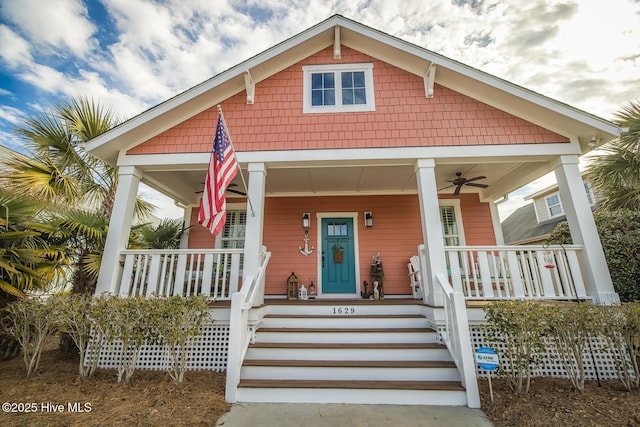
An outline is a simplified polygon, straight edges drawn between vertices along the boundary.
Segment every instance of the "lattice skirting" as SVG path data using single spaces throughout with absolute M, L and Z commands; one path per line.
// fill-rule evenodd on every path
M 594 338 L 591 343 L 593 359 L 588 347 L 583 356 L 586 377 L 590 379 L 618 379 L 613 355 L 607 347 L 604 339 L 598 338 Z M 532 372 L 532 376 L 537 377 L 542 376 L 568 378 L 567 373 L 558 354 L 555 350 L 554 344 L 549 340 L 545 340 L 546 351 L 542 356 L 542 361 Z M 501 369 L 509 369 L 509 365 L 508 361 L 504 356 L 505 345 L 501 343 L 496 343 L 490 340 L 486 331 L 482 325 L 470 325 L 470 331 L 472 347 L 474 351 L 480 347 L 487 346 L 492 348 L 497 352 L 500 357 L 500 363 Z M 476 367 L 478 374 L 484 377 L 486 376 L 486 372 Z M 594 367 L 594 359 L 597 370 Z
M 188 370 L 202 370 L 225 371 L 227 363 L 229 336 L 229 323 L 214 322 L 201 329 L 202 333 L 194 343 L 187 365 Z M 165 346 L 157 345 L 143 345 L 136 367 L 140 369 L 165 370 L 169 367 L 168 360 L 168 353 Z M 121 342 L 116 341 L 103 344 L 98 361 L 98 368 L 116 368 L 116 360 L 122 347 Z

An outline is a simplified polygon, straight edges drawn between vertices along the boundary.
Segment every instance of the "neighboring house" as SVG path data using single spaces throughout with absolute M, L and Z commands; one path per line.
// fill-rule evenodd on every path
M 206 349 L 194 367 L 227 369 L 227 400 L 232 401 L 336 402 L 479 405 L 465 300 L 491 300 L 503 298 L 567 299 L 590 298 L 604 304 L 617 302 L 578 169 L 578 156 L 588 151 L 593 134 L 605 142 L 619 136 L 619 129 L 611 123 L 369 27 L 336 15 L 131 119 L 88 143 L 86 150 L 118 168 L 120 178 L 97 290 L 121 295 L 206 293 L 215 299 L 216 328 L 206 333 Z M 555 173 L 576 246 L 552 253 L 560 262 L 553 272 L 541 266 L 550 253 L 504 246 L 495 200 L 551 171 Z M 136 193 L 142 181 L 187 207 L 186 222 L 191 226 L 182 251 L 127 251 L 126 247 Z M 244 189 L 239 174 L 228 192 L 228 221 L 222 234 L 216 238 L 197 223 L 198 206 L 221 105 L 248 189 Z M 373 283 L 372 263 L 377 254 L 383 267 L 384 303 L 361 299 L 365 281 Z M 422 288 L 420 300 L 414 301 L 406 266 L 414 255 L 420 260 L 413 267 Z M 302 284 L 309 292 L 312 282 L 318 297 L 313 300 L 290 302 L 285 299 Z M 437 342 L 446 345 L 450 355 L 428 356 Z M 222 342 L 222 350 L 212 350 L 213 342 Z
M 565 212 L 562 203 L 562 199 L 557 185 L 553 185 L 528 196 L 523 200 L 531 200 L 531 202 L 517 209 L 502 222 L 502 230 L 505 244 L 522 245 L 544 244 L 551 233 L 559 223 L 566 220 Z M 583 175 L 583 184 L 589 205 L 593 209 L 596 204 L 596 199 L 588 176 Z

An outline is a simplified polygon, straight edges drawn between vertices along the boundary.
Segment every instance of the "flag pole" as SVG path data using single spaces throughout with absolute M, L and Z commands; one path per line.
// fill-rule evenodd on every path
M 244 186 L 245 190 L 247 194 L 247 198 L 251 212 L 253 217 L 255 217 L 255 212 L 248 192 L 248 188 L 241 168 L 234 148 L 232 151 L 236 161 L 238 164 L 241 180 Z M 233 147 L 231 136 L 227 128 L 226 123 L 222 110 L 222 106 L 218 103 L 217 108 L 222 119 L 223 125 L 225 129 L 228 139 Z

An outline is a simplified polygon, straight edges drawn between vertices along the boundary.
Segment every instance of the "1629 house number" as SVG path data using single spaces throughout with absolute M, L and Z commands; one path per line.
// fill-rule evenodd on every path
M 343 315 L 347 315 L 354 314 L 355 312 L 355 307 L 350 307 L 346 306 L 344 307 L 333 307 L 333 314 Z

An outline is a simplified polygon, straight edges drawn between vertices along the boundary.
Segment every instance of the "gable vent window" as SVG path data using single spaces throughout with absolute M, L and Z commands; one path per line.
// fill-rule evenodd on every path
M 332 65 L 323 65 L 303 66 L 304 101 L 303 108 L 303 113 L 359 112 L 375 110 L 375 105 L 373 91 L 373 64 L 334 64 Z

